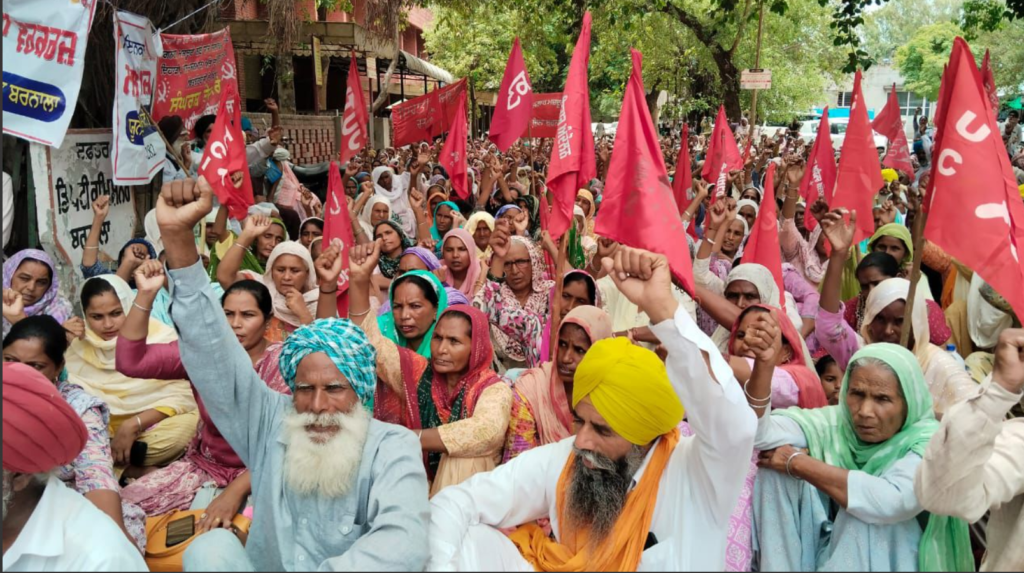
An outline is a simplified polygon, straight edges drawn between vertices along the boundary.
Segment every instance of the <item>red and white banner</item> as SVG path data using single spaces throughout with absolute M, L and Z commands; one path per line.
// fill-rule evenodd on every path
M 402 103 L 395 105 L 392 109 L 392 119 L 394 134 L 392 146 L 401 147 L 423 141 L 429 141 L 440 136 L 448 130 L 456 114 L 459 96 L 466 91 L 466 79 L 457 82 Z
M 3 0 L 3 59 L 2 120 L 4 133 L 30 141 L 60 148 L 76 107 L 82 79 L 88 37 L 98 0 L 71 2 L 64 0 Z
M 328 189 L 324 217 L 324 231 L 322 241 L 323 250 L 329 248 L 332 240 L 336 238 L 342 241 L 341 255 L 343 259 L 343 269 L 337 283 L 338 289 L 337 300 L 339 317 L 348 317 L 349 255 L 349 249 L 355 244 L 351 220 L 339 166 L 338 162 L 331 162 L 329 169 Z
M 924 203 L 929 213 L 924 236 L 957 259 L 965 262 L 1009 303 L 1019 317 L 1024 314 L 1024 207 L 982 79 L 969 48 L 962 38 L 956 38 L 940 91 L 942 108 L 938 110 L 930 188 Z
M 116 77 L 113 116 L 114 145 L 112 158 L 114 183 L 120 185 L 139 185 L 147 183 L 163 168 L 166 147 L 160 134 L 150 120 L 149 114 L 153 101 L 153 88 L 155 84 L 157 60 L 162 53 L 159 36 L 151 22 L 146 18 L 128 12 L 116 11 L 113 16 L 116 53 Z
M 199 172 L 210 184 L 221 205 L 228 209 L 230 218 L 239 221 L 246 219 L 248 207 L 254 204 L 253 192 L 246 154 L 246 144 L 241 128 L 240 100 L 233 83 L 227 85 L 216 114 L 216 119 L 199 167 Z
M 501 152 L 506 152 L 519 137 L 521 132 L 527 127 L 532 117 L 531 106 L 533 98 L 533 90 L 526 68 L 518 36 L 516 37 L 508 59 L 503 79 L 498 92 L 496 105 L 488 138 L 498 147 Z
M 345 164 L 365 146 L 369 140 L 368 135 L 368 109 L 364 98 L 358 70 L 357 60 L 353 54 L 350 60 L 349 72 L 346 91 L 346 103 L 343 111 L 341 145 L 339 157 L 341 163 Z
M 532 93 L 532 109 L 531 120 L 520 137 L 545 138 L 552 138 L 556 137 L 562 102 L 562 93 L 546 93 L 540 94 Z
M 201 35 L 181 35 L 161 34 L 161 40 L 164 51 L 158 62 L 157 77 L 157 96 L 153 111 L 154 122 L 166 116 L 177 115 L 183 119 L 186 129 L 192 130 L 196 121 L 202 116 L 216 113 L 221 99 L 221 93 L 228 89 L 228 83 L 238 93 L 236 61 L 229 29 L 225 29 L 219 32 Z
M 708 145 L 707 154 L 701 174 L 703 180 L 716 185 L 711 200 L 713 204 L 717 198 L 726 194 L 727 178 L 730 171 L 743 169 L 743 160 L 724 110 L 724 105 L 721 105 L 717 115 L 712 135 Z

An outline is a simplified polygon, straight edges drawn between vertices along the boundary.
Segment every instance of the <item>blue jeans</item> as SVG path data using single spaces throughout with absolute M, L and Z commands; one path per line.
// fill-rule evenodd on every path
M 222 572 L 256 572 L 241 542 L 235 534 L 225 529 L 216 529 L 200 536 L 193 541 L 186 550 L 183 557 L 183 568 L 185 572 L 198 572 L 205 571 L 217 573 Z

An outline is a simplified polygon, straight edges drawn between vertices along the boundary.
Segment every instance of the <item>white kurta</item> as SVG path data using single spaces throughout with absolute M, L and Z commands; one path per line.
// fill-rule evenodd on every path
M 638 570 L 723 570 L 730 517 L 746 478 L 757 421 L 729 367 L 711 341 L 681 307 L 673 318 L 651 327 L 668 351 L 667 367 L 670 380 L 685 408 L 695 436 L 681 439 L 662 476 L 650 531 L 659 542 L 644 552 Z M 477 475 L 462 484 L 445 489 L 433 498 L 430 531 L 431 558 L 427 570 L 532 570 L 513 545 L 493 528 L 512 527 L 550 516 L 553 532 L 561 538 L 555 507 L 557 482 L 570 454 L 574 437 L 530 451 L 493 471 Z M 636 485 L 650 460 L 651 452 L 633 479 Z M 717 384 L 709 372 L 701 351 L 708 353 Z

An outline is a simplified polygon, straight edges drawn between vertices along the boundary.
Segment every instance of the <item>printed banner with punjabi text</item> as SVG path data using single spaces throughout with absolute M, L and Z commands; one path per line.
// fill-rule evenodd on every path
M 153 108 L 153 120 L 158 121 L 163 117 L 178 115 L 183 119 L 186 129 L 191 131 L 197 120 L 202 116 L 216 113 L 226 81 L 233 83 L 237 91 L 237 67 L 229 29 L 225 29 L 219 32 L 201 35 L 182 35 L 160 34 L 164 55 L 158 60 L 157 73 L 156 101 Z

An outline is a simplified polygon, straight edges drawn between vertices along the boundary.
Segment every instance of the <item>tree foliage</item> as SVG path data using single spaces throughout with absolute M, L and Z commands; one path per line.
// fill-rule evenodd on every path
M 958 36 L 963 36 L 963 31 L 953 22 L 940 22 L 919 28 L 909 41 L 896 50 L 896 63 L 908 90 L 933 100 L 937 98 L 944 67 L 949 59 L 954 39 Z

